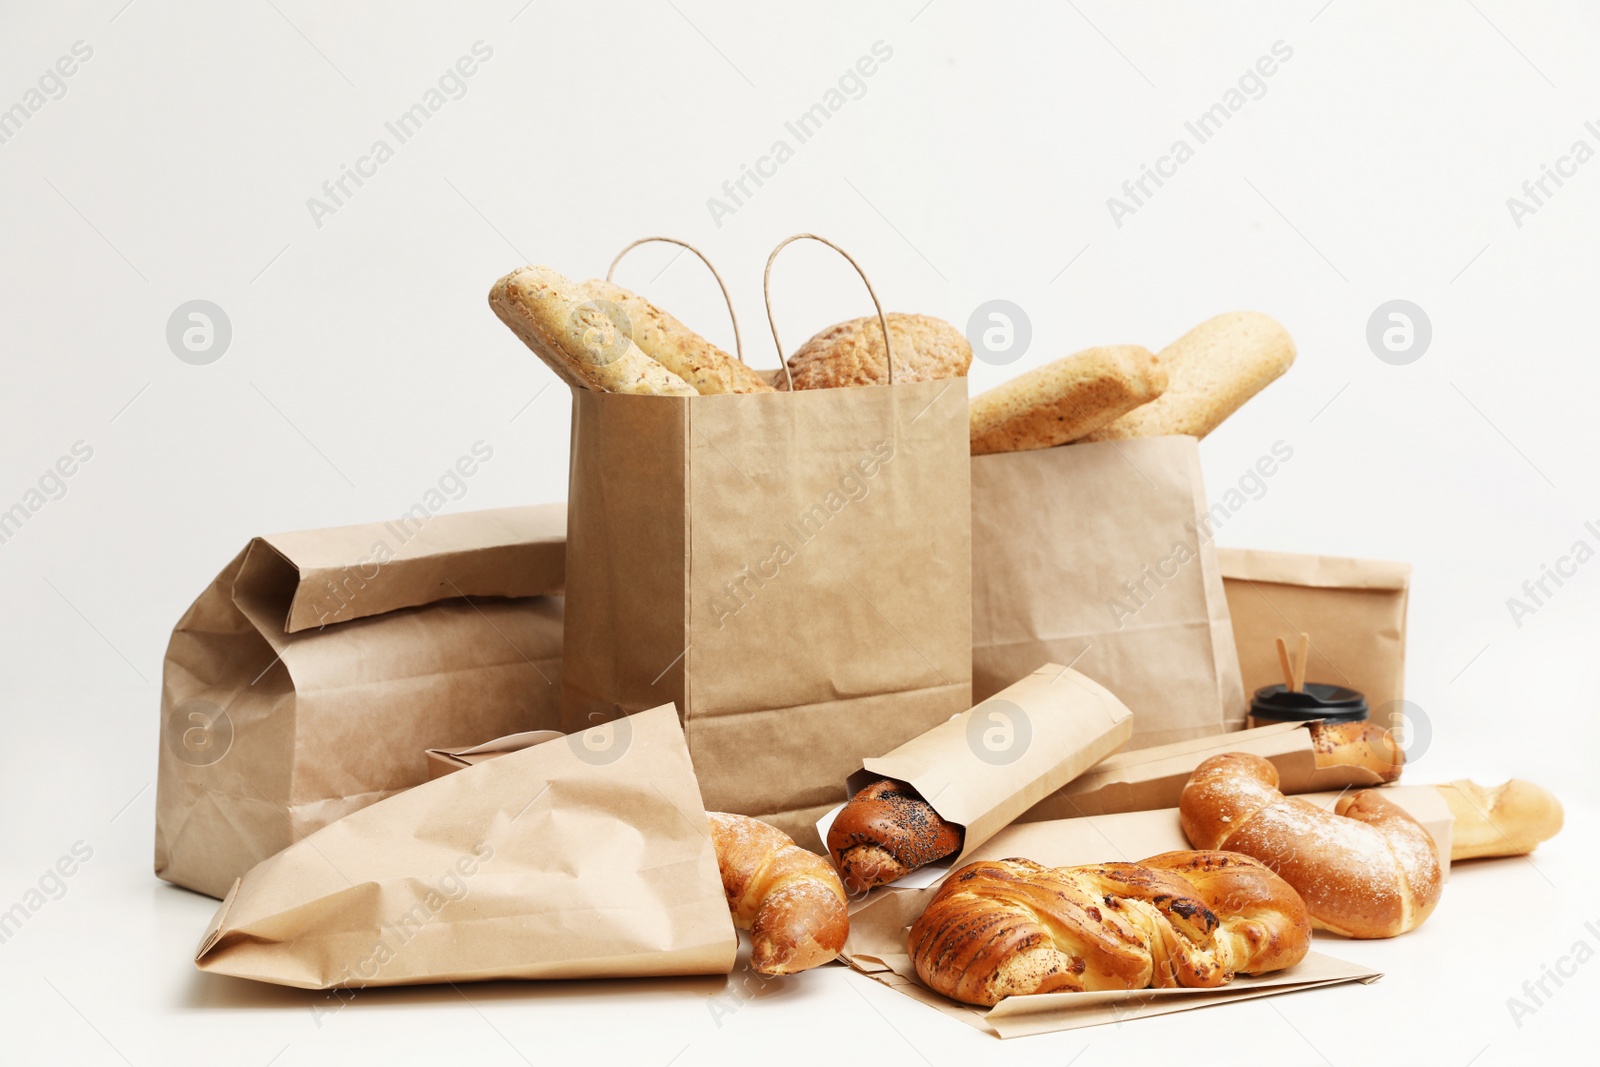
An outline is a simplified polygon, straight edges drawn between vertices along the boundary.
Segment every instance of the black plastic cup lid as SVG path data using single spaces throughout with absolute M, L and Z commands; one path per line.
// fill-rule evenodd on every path
M 1368 707 L 1364 693 L 1345 687 L 1320 683 L 1306 683 L 1303 691 L 1291 691 L 1281 683 L 1257 689 L 1252 702 L 1251 713 L 1254 717 L 1282 721 L 1361 721 L 1368 719 Z

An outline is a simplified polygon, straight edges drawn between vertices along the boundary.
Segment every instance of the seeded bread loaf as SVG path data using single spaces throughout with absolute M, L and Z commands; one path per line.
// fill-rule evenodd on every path
M 595 279 L 583 283 L 579 289 L 585 297 L 596 302 L 613 323 L 647 355 L 684 380 L 702 394 L 771 392 L 773 388 L 756 371 L 695 333 L 673 316 L 632 291 L 605 280 Z
M 615 325 L 594 300 L 587 299 L 573 282 L 546 266 L 526 266 L 498 280 L 490 291 L 489 302 L 496 315 L 572 388 L 650 395 L 696 395 L 696 389 L 647 355 Z
M 1094 347 L 1026 372 L 975 398 L 971 405 L 971 453 L 977 455 L 1047 448 L 1078 440 L 1144 404 L 1154 401 L 1167 387 L 1167 375 L 1154 354 L 1139 346 Z

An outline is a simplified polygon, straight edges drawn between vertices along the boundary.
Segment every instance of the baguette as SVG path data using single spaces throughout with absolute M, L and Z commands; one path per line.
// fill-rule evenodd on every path
M 835 324 L 812 337 L 789 357 L 788 363 L 794 390 L 884 384 L 889 382 L 882 325 L 876 315 Z M 904 383 L 966 376 L 972 360 L 972 349 L 966 338 L 951 324 L 930 316 L 890 313 L 885 316 L 894 351 L 894 382 Z M 787 378 L 780 373 L 775 384 L 780 391 L 789 389 Z
M 595 301 L 586 299 L 575 284 L 549 267 L 526 266 L 502 278 L 492 287 L 488 302 L 498 317 L 571 387 L 605 392 L 683 396 L 697 395 L 693 387 L 640 350 L 627 335 L 621 332 Z
M 1283 327 L 1265 314 L 1236 311 L 1207 320 L 1161 351 L 1157 357 L 1168 377 L 1168 388 L 1158 399 L 1135 409 L 1086 436 L 1091 441 L 1183 434 L 1202 438 L 1290 367 L 1295 357 L 1295 345 Z
M 1512 779 L 1493 789 L 1479 786 L 1469 780 L 1462 780 L 1435 787 L 1449 805 L 1454 819 L 1452 829 L 1452 860 L 1521 855 L 1531 852 L 1538 844 L 1559 832 L 1564 822 L 1563 807 L 1550 792 L 1526 780 Z
M 632 291 L 605 280 L 595 279 L 583 283 L 579 288 L 582 295 L 595 302 L 621 332 L 625 334 L 648 356 L 684 380 L 701 394 L 772 392 L 774 388 L 753 369 L 698 335 L 673 316 Z
M 971 404 L 971 454 L 978 455 L 1048 448 L 1075 441 L 1160 396 L 1167 389 L 1168 377 L 1156 356 L 1140 346 L 1110 346 L 1091 348 L 1024 373 L 975 398 Z

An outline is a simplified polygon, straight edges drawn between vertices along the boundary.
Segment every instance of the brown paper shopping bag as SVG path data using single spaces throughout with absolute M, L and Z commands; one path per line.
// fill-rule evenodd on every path
M 1133 731 L 1133 715 L 1113 694 L 1078 671 L 1048 663 L 977 706 L 928 730 L 884 755 L 865 760 L 863 768 L 850 776 L 846 792 L 852 796 L 876 780 L 887 778 L 911 785 L 942 818 L 963 828 L 962 848 L 957 854 L 926 867 L 898 883 L 928 884 L 955 866 L 961 865 L 997 832 L 1123 744 Z M 819 823 L 818 834 L 824 842 L 836 808 Z
M 560 726 L 559 685 L 562 598 L 563 571 L 564 508 L 557 504 L 433 516 L 256 538 L 210 584 L 176 625 L 167 651 L 162 686 L 163 742 L 159 759 L 155 867 L 158 877 L 216 897 L 256 863 L 335 819 L 428 779 L 426 748 L 467 744 L 511 732 Z
M 1313 951 L 1293 968 L 1260 977 L 1238 976 L 1221 988 L 1060 993 L 1008 998 L 989 1009 L 958 1003 L 926 988 L 916 974 L 907 946 L 907 931 L 939 889 L 932 886 L 919 889 L 880 889 L 851 916 L 851 930 L 843 957 L 853 969 L 947 1016 L 1001 1038 L 1062 1031 L 1355 981 L 1369 983 L 1380 977 L 1378 972 Z M 1132 862 L 1167 851 L 1188 849 L 1174 809 L 1011 825 L 988 840 L 969 860 L 1023 857 L 1048 866 L 1070 866 L 1115 861 Z
M 249 871 L 221 905 L 196 954 L 200 970 L 303 988 L 356 987 L 501 979 L 616 977 L 728 973 L 739 945 L 723 892 L 705 811 L 675 711 L 664 706 L 594 730 L 605 738 L 563 737 L 484 761 L 363 809 L 316 832 Z
M 1206 503 L 1195 438 L 1174 436 L 1081 444 L 972 457 L 973 555 L 973 678 L 975 698 L 984 699 L 1044 660 L 1070 664 L 1103 684 L 1134 711 L 1134 749 L 1243 727 L 1246 705 L 1225 594 L 1206 519 Z
M 1310 638 L 1307 679 L 1356 689 L 1365 695 L 1374 720 L 1385 726 L 1401 724 L 1392 705 L 1403 700 L 1407 603 L 1411 567 L 1408 563 L 1225 548 L 1218 551 L 1246 692 L 1283 681 L 1273 640 L 1280 635 L 1291 642 L 1302 631 Z
M 966 382 L 954 379 L 772 393 L 667 397 L 577 391 L 574 396 L 567 564 L 568 605 L 563 675 L 567 727 L 573 730 L 671 700 L 678 706 L 708 806 L 770 820 L 803 844 L 821 850 L 813 822 L 843 798 L 845 777 L 875 756 L 970 707 L 970 526 Z

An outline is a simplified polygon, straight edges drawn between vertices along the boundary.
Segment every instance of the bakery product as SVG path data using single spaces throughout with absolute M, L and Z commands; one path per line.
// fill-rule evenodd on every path
M 908 946 L 919 977 L 930 988 L 963 1003 L 990 1006 L 1011 995 L 1175 987 L 1208 988 L 1224 985 L 1237 973 L 1264 973 L 1294 965 L 1307 953 L 1312 929 L 1298 894 L 1263 865 L 1246 857 L 1220 852 L 1167 853 L 1138 864 L 1118 863 L 1052 869 L 1022 858 L 968 864 L 949 877 L 910 929 Z
M 1087 441 L 1183 434 L 1203 438 L 1243 404 L 1286 371 L 1295 359 L 1295 345 L 1283 327 L 1270 317 L 1256 312 L 1236 312 L 1217 316 L 1197 326 L 1157 355 L 1168 376 L 1168 388 L 1159 398 L 1132 411 L 1088 435 Z
M 572 388 L 650 395 L 696 395 L 696 389 L 644 353 L 616 326 L 595 301 L 587 298 L 570 280 L 548 267 L 526 266 L 496 281 L 488 300 L 496 315 Z
M 1448 803 L 1454 818 L 1452 830 L 1452 860 L 1529 854 L 1539 843 L 1559 833 L 1564 821 L 1563 808 L 1555 796 L 1540 786 L 1524 780 L 1513 779 L 1493 788 L 1483 787 L 1465 779 L 1435 787 Z
M 1340 722 L 1316 721 L 1309 725 L 1315 764 L 1319 768 L 1342 766 L 1361 766 L 1378 775 L 1384 783 L 1392 783 L 1400 778 L 1405 760 L 1404 750 L 1394 742 L 1391 732 L 1369 721 Z
M 1078 440 L 1130 411 L 1159 397 L 1168 386 L 1167 374 L 1154 354 L 1139 346 L 1107 346 L 1088 349 L 1028 371 L 978 396 L 971 403 L 971 453 L 977 455 L 1047 448 Z
M 789 836 L 769 824 L 745 815 L 709 812 L 709 819 L 721 877 L 735 926 L 751 933 L 751 968 L 765 975 L 787 975 L 831 961 L 842 949 L 849 931 L 846 897 L 838 876 L 823 857 L 797 846 Z
M 959 851 L 963 840 L 962 828 L 943 819 L 911 785 L 884 778 L 863 788 L 843 807 L 829 829 L 827 845 L 847 889 L 855 894 L 896 880 L 925 865 Z
M 1403 809 L 1383 798 L 1381 790 L 1367 789 L 1340 798 L 1332 813 L 1277 791 L 1278 773 L 1271 762 L 1250 753 L 1226 753 L 1209 758 L 1196 769 L 1180 798 L 1180 822 L 1189 842 L 1199 849 L 1226 849 L 1252 856 L 1274 870 L 1301 894 L 1316 927 L 1357 938 L 1393 937 L 1421 925 L 1437 904 L 1443 882 L 1437 849 L 1427 830 Z
M 578 287 L 584 297 L 595 302 L 608 318 L 648 356 L 685 381 L 701 394 L 773 392 L 773 387 L 757 372 L 697 334 L 674 317 L 645 298 L 607 280 L 591 279 Z
M 846 386 L 885 384 L 889 382 L 882 327 L 876 315 L 840 323 L 821 331 L 798 348 L 787 361 L 795 390 Z M 966 376 L 972 360 L 972 349 L 966 338 L 953 325 L 931 316 L 891 313 L 886 318 L 894 355 L 894 381 L 903 383 Z M 775 382 L 779 390 L 789 389 L 788 379 L 780 373 Z

